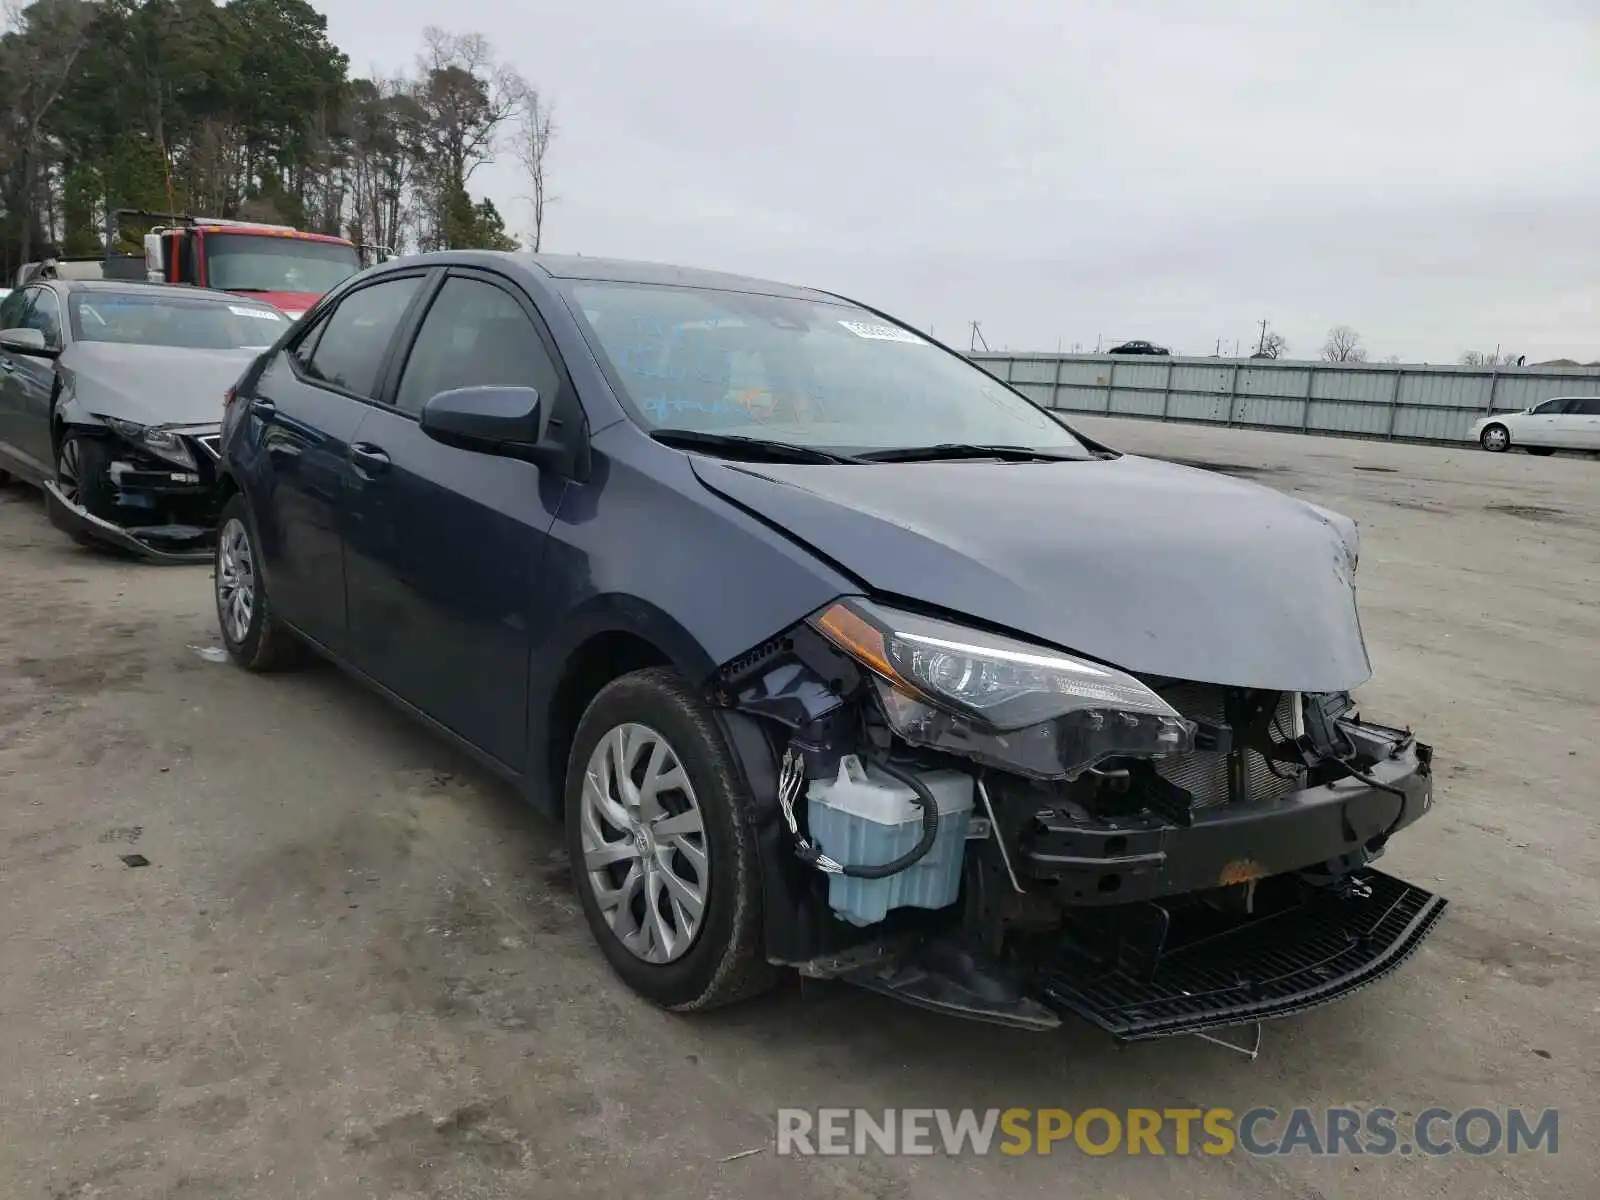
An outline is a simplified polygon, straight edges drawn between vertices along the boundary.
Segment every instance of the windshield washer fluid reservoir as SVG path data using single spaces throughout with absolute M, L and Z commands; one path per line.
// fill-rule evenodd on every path
M 921 839 L 923 819 L 911 788 L 874 766 L 864 766 L 855 754 L 843 757 L 836 780 L 814 779 L 807 789 L 807 813 L 811 838 L 830 859 L 847 866 L 875 866 L 892 862 L 910 851 Z M 943 908 L 957 901 L 975 788 L 973 777 L 958 771 L 942 770 L 919 773 L 918 777 L 935 799 L 939 813 L 939 826 L 933 846 L 922 859 L 897 874 L 878 880 L 829 875 L 829 905 L 840 918 L 862 927 L 882 921 L 889 910 L 898 907 Z

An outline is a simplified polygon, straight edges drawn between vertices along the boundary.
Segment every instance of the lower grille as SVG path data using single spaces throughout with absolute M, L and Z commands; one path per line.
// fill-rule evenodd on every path
M 1193 751 L 1156 760 L 1155 769 L 1163 778 L 1193 794 L 1195 809 L 1211 808 L 1229 801 L 1227 756 L 1219 752 Z M 1247 795 L 1252 799 L 1276 799 L 1304 787 L 1303 774 L 1288 764 L 1270 762 L 1261 754 L 1247 748 L 1244 752 Z M 1157 691 L 1164 699 L 1188 719 L 1225 725 L 1225 689 L 1212 685 L 1181 683 Z M 1284 692 L 1273 721 L 1280 740 L 1289 740 L 1296 733 L 1296 694 Z
M 1370 891 L 1339 894 L 1329 888 L 1268 915 L 1236 918 L 1219 928 L 1204 928 L 1181 937 L 1176 926 L 1148 970 L 1099 960 L 1067 945 L 1044 970 L 1039 986 L 1051 1005 L 1083 1017 L 1122 1040 L 1162 1037 L 1283 1016 L 1329 1002 L 1383 977 L 1411 955 L 1444 911 L 1446 900 L 1381 872 L 1366 870 L 1354 877 Z

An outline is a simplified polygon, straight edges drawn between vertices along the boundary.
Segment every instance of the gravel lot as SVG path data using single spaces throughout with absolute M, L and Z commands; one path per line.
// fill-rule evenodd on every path
M 613 984 L 571 897 L 556 841 L 506 790 L 327 667 L 257 679 L 195 652 L 217 644 L 206 568 L 150 568 L 83 552 L 50 527 L 31 492 L 0 491 L 0 1013 L 7 1050 L 0 1080 L 0 1195 L 10 1198 L 457 1197 L 1050 1197 L 1541 1198 L 1595 1195 L 1600 891 L 1595 814 L 1600 780 L 1600 462 L 1138 423 L 1084 421 L 1085 428 L 1127 449 L 1216 465 L 1351 513 L 1363 525 L 1362 603 L 1377 676 L 1358 698 L 1373 717 L 1413 723 L 1437 747 L 1439 805 L 1391 848 L 1386 867 L 1452 897 L 1443 925 L 1401 973 L 1339 1004 L 1269 1025 L 1256 1062 L 1192 1038 L 1120 1049 L 1082 1027 L 1043 1037 L 948 1021 L 833 985 L 795 985 L 750 1006 L 691 1020 L 657 1013 Z M 771 1150 L 778 1106 L 1278 1106 L 1344 1104 L 1561 1107 L 1557 1156 L 1354 1159 L 1114 1157 L 783 1159 Z

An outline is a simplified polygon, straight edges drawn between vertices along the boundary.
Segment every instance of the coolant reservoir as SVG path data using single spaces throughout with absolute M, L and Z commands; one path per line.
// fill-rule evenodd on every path
M 874 866 L 891 862 L 910 851 L 921 839 L 923 819 L 912 789 L 877 767 L 864 765 L 856 755 L 843 757 L 836 780 L 812 780 L 807 791 L 810 837 L 828 857 L 843 865 Z M 928 854 L 907 869 L 879 881 L 829 875 L 829 905 L 840 918 L 860 926 L 881 922 L 889 910 L 898 907 L 943 908 L 957 901 L 974 793 L 973 777 L 957 771 L 920 772 L 918 777 L 935 799 L 939 812 L 938 836 Z

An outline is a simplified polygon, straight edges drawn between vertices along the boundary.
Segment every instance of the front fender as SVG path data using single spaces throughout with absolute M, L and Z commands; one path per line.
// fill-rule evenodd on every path
M 684 678 L 698 684 L 708 678 L 715 666 L 702 646 L 682 624 L 655 605 L 636 596 L 612 595 L 593 596 L 570 612 L 548 637 L 532 646 L 528 696 L 529 735 L 526 773 L 528 799 L 554 816 L 559 813 L 562 802 L 560 790 L 544 786 L 560 778 L 564 764 L 551 761 L 551 747 L 557 720 L 555 706 L 570 664 L 586 645 L 607 634 L 624 634 L 647 644 L 672 664 Z
M 529 626 L 537 632 L 531 658 L 526 796 L 552 816 L 559 812 L 565 762 L 553 762 L 565 701 L 560 689 L 576 654 L 605 634 L 624 634 L 647 645 L 694 686 L 708 689 L 716 669 L 772 638 L 842 594 L 860 591 L 858 584 L 785 536 L 704 487 L 689 467 L 688 455 L 655 444 L 630 424 L 600 431 L 592 442 L 593 469 L 589 480 L 567 486 L 540 568 L 540 595 Z M 714 712 L 752 799 L 749 817 L 759 846 L 767 955 L 778 961 L 804 961 L 825 939 L 813 881 L 789 849 L 777 801 L 775 752 L 764 724 L 742 713 L 717 708 Z
M 598 633 L 628 633 L 648 643 L 694 685 L 706 684 L 715 668 L 755 647 L 840 595 L 860 588 L 798 545 L 705 488 L 689 468 L 687 455 L 658 446 L 630 425 L 595 435 L 590 479 L 566 486 L 541 563 L 538 596 L 529 619 L 534 635 L 529 687 L 530 781 L 551 779 L 548 752 L 551 701 L 574 653 Z
M 51 444 L 53 452 L 59 450 L 62 429 L 70 428 L 108 430 L 105 420 L 91 413 L 71 389 L 66 389 L 58 379 L 56 392 L 51 405 Z

